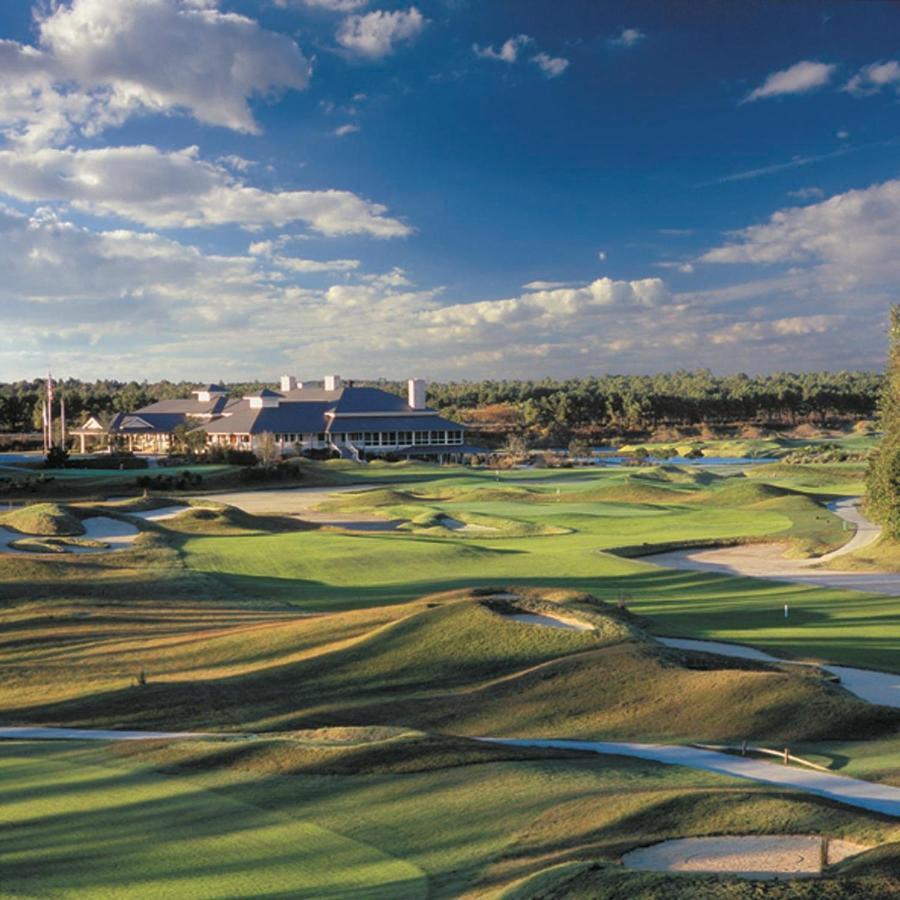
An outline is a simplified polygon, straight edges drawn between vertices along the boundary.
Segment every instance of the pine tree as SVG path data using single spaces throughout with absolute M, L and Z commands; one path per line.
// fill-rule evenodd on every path
M 871 459 L 867 476 L 867 509 L 871 517 L 883 526 L 886 534 L 891 538 L 900 539 L 900 303 L 891 307 L 889 334 L 890 347 L 887 371 L 879 406 L 879 415 L 883 436 L 877 449 Z

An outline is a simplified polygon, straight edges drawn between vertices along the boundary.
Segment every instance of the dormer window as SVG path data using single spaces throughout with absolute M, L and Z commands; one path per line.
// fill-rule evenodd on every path
M 254 409 L 269 408 L 274 408 L 278 407 L 283 397 L 278 393 L 266 388 L 253 395 L 245 396 L 244 399 L 248 401 L 250 408 Z
M 205 403 L 211 402 L 223 396 L 227 396 L 228 391 L 224 386 L 216 384 L 210 384 L 198 388 L 192 391 L 198 402 Z

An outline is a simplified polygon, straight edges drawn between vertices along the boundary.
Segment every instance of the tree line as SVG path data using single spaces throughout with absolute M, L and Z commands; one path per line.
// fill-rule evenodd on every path
M 878 447 L 870 462 L 867 478 L 867 510 L 872 517 L 884 526 L 886 534 L 895 540 L 900 540 L 900 305 L 895 305 L 891 308 L 889 331 L 889 358 L 884 386 L 879 402 L 879 417 L 883 435 Z
M 717 376 L 706 370 L 650 375 L 608 375 L 562 380 L 492 380 L 433 383 L 428 388 L 428 403 L 444 414 L 477 425 L 499 424 L 508 430 L 519 428 L 549 436 L 651 429 L 664 425 L 751 423 L 792 426 L 801 422 L 824 423 L 874 417 L 883 380 L 881 373 L 856 371 Z M 57 396 L 64 396 L 69 424 L 80 424 L 89 412 L 103 421 L 118 412 L 131 411 L 158 400 L 190 396 L 195 383 L 166 381 L 150 382 L 64 379 L 57 384 Z M 0 383 L 0 433 L 31 433 L 40 430 L 43 380 Z M 374 385 L 405 397 L 406 385 L 402 381 L 356 382 Z M 261 388 L 263 382 L 225 384 L 237 396 Z

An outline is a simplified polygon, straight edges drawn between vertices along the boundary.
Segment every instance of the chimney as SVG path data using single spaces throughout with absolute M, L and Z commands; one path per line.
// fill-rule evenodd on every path
M 282 375 L 280 379 L 280 388 L 282 392 L 287 392 L 295 390 L 297 387 L 297 382 L 295 376 L 289 375 Z
M 341 379 L 339 375 L 326 375 L 324 378 L 324 391 L 335 391 L 341 389 Z
M 417 379 L 409 379 L 408 384 L 408 405 L 415 410 L 422 410 L 426 408 L 426 381 L 419 378 Z

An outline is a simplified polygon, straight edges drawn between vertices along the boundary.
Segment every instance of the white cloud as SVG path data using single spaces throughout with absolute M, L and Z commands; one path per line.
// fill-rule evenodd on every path
M 336 12 L 353 12 L 367 5 L 368 0 L 275 0 L 275 5 L 283 8 L 290 6 L 303 6 L 323 9 Z
M 556 78 L 563 74 L 570 64 L 568 59 L 557 57 L 553 57 L 542 51 L 531 57 L 531 61 L 538 66 L 547 78 Z
M 601 249 L 597 251 L 597 257 L 600 262 L 607 260 L 607 252 Z
M 336 128 L 333 133 L 336 137 L 343 137 L 360 131 L 360 125 L 353 123 L 347 123 Z
M 508 38 L 502 45 L 499 50 L 495 50 L 493 45 L 482 47 L 477 44 L 473 44 L 473 52 L 479 57 L 501 61 L 512 64 L 517 61 L 520 50 L 534 41 L 529 35 L 519 34 Z
M 0 190 L 17 199 L 34 202 L 63 201 L 75 208 L 92 214 L 117 216 L 154 228 L 200 227 L 234 223 L 246 226 L 282 225 L 300 221 L 323 235 L 366 234 L 381 238 L 408 235 L 412 229 L 395 218 L 386 215 L 387 209 L 346 190 L 301 190 L 267 191 L 248 185 L 222 167 L 199 159 L 196 147 L 168 154 L 150 145 L 83 150 L 46 148 L 28 153 L 20 151 L 0 151 Z
M 668 290 L 660 279 L 652 278 L 629 282 L 600 278 L 583 287 L 558 287 L 541 290 L 532 290 L 521 296 L 507 299 L 483 301 L 443 307 L 430 315 L 430 323 L 435 326 L 452 328 L 457 337 L 468 331 L 477 331 L 485 327 L 498 326 L 508 327 L 538 320 L 551 323 L 562 320 L 583 319 L 610 309 L 645 308 L 661 305 L 669 299 Z
M 647 36 L 637 28 L 624 28 L 617 37 L 612 39 L 612 43 L 626 47 L 632 47 Z
M 250 98 L 271 96 L 277 90 L 306 88 L 310 74 L 309 63 L 291 38 L 261 28 L 255 20 L 233 13 L 223 13 L 209 4 L 188 3 L 183 0 L 74 0 L 69 4 L 55 4 L 36 18 L 39 46 L 33 47 L 10 41 L 0 42 L 0 124 L 8 138 L 34 144 L 63 140 L 76 128 L 89 135 L 137 114 L 185 112 L 201 122 L 250 133 L 259 132 L 249 105 Z
M 892 60 L 872 64 L 862 68 L 844 85 L 843 90 L 858 96 L 863 96 L 877 93 L 884 88 L 893 88 L 900 92 L 900 62 Z
M 339 44 L 348 50 L 360 56 L 377 59 L 387 56 L 393 52 L 397 43 L 412 40 L 422 31 L 426 23 L 425 19 L 416 7 L 411 7 L 406 11 L 387 11 L 379 10 L 363 15 L 352 15 L 343 20 L 338 29 L 336 37 Z
M 879 277 L 887 270 L 894 271 L 900 269 L 896 251 L 897 235 L 900 231 L 900 180 L 893 180 L 861 190 L 852 190 L 811 205 L 778 210 L 765 224 L 751 226 L 736 233 L 732 242 L 709 251 L 702 257 L 703 261 L 717 263 L 779 263 L 816 262 L 827 265 L 835 276 L 857 282 Z
M 251 243 L 248 248 L 248 254 L 269 260 L 274 266 L 287 271 L 298 273 L 344 272 L 357 270 L 361 264 L 359 260 L 351 259 L 317 260 L 282 255 L 276 251 L 282 248 L 293 238 L 289 235 L 284 235 L 275 240 L 269 240 Z
M 813 186 L 793 190 L 788 192 L 788 196 L 801 202 L 816 201 L 823 199 L 825 195 L 823 188 Z
M 660 268 L 677 271 L 682 274 L 692 274 L 694 271 L 694 266 L 691 262 L 667 261 L 656 262 L 655 265 Z
M 766 79 L 763 84 L 753 90 L 746 99 L 748 102 L 770 97 L 802 93 L 821 87 L 829 82 L 836 68 L 835 65 L 812 61 L 801 61 L 786 69 L 770 74 Z

